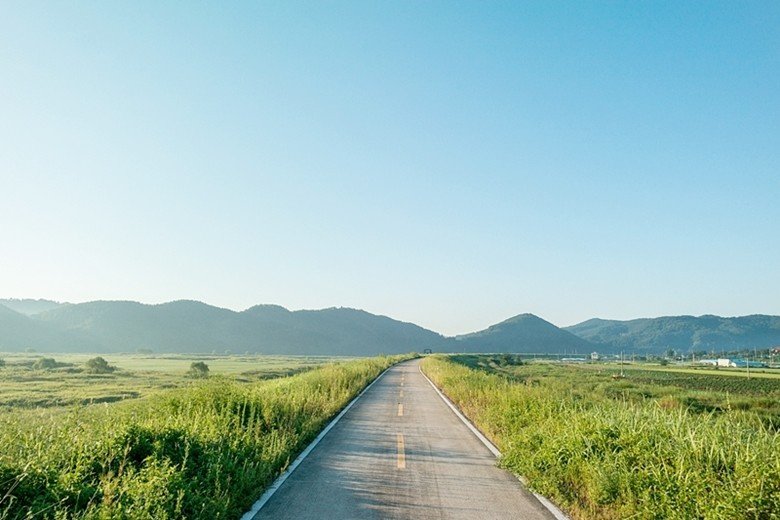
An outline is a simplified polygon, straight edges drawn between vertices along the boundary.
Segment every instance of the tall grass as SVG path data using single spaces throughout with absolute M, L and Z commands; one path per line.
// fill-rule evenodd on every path
M 0 415 L 0 518 L 4 520 L 33 517 L 102 519 L 235 518 L 243 513 L 299 451 L 314 438 L 324 425 L 375 377 L 400 357 L 384 357 L 330 365 L 288 378 L 244 385 L 224 379 L 214 379 L 182 389 L 130 403 L 85 407 L 65 414 L 23 411 Z
M 503 451 L 501 465 L 525 477 L 532 488 L 558 502 L 577 519 L 780 519 L 780 437 L 753 413 L 738 411 L 721 414 L 690 413 L 684 408 L 667 409 L 655 401 L 644 403 L 584 397 L 569 383 L 557 380 L 551 384 L 527 384 L 466 367 L 443 358 L 427 358 L 422 365 L 425 372 Z

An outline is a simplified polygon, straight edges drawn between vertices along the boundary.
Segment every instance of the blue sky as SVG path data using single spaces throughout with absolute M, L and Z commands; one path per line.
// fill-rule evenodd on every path
M 413 322 L 450 335 L 475 330 L 522 312 L 532 312 L 563 326 L 595 316 L 620 319 L 675 314 L 780 314 L 780 5 L 776 2 L 264 2 L 253 3 L 63 2 L 0 2 L 0 242 L 0 297 L 40 297 L 77 302 L 98 299 L 132 299 L 151 303 L 188 298 L 240 310 L 256 303 L 277 303 L 294 309 L 351 306 Z

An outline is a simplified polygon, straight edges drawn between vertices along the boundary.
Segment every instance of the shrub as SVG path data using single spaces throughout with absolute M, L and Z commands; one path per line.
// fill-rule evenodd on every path
M 209 374 L 209 369 L 208 365 L 204 362 L 193 362 L 190 366 L 190 368 L 186 375 L 192 378 L 207 378 Z
M 0 359 L 0 368 L 4 367 L 6 364 L 5 360 L 1 358 Z
M 109 365 L 107 361 L 103 357 L 98 356 L 87 361 L 86 364 L 87 371 L 91 373 L 100 374 L 110 373 L 114 371 L 117 367 Z
M 58 364 L 55 359 L 51 358 L 39 358 L 33 363 L 32 368 L 36 370 L 48 370 L 52 369 L 57 368 Z

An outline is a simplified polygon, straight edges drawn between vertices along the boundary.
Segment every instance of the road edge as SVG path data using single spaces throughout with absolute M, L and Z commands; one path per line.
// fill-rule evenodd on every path
M 497 458 L 501 458 L 501 452 L 457 407 L 431 380 L 422 370 L 421 365 L 418 365 L 418 370 L 434 389 L 440 397 L 456 415 L 488 449 Z M 542 495 L 529 490 L 540 503 L 553 514 L 557 520 L 571 520 L 567 515 L 548 499 Z M 524 478 L 516 475 L 519 481 L 525 486 Z
M 241 518 L 241 520 L 252 520 L 288 478 L 325 436 L 364 394 L 392 368 L 398 363 L 396 363 L 387 368 L 380 374 L 343 408 L 340 413 L 336 416 L 298 456 L 288 467 L 266 490 L 263 494 Z

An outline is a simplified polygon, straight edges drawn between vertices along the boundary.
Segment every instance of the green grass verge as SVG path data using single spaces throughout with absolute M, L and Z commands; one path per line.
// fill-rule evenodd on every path
M 500 359 L 470 367 L 450 359 L 435 357 L 423 360 L 423 370 L 504 453 L 500 464 L 527 479 L 531 487 L 566 508 L 573 517 L 583 519 L 776 519 L 780 510 L 780 436 L 755 413 L 736 409 L 721 413 L 702 413 L 682 407 L 665 408 L 661 398 L 639 400 L 610 398 L 605 394 L 578 387 L 578 377 L 545 377 L 539 370 L 555 372 L 556 367 L 539 368 L 527 366 L 533 376 L 522 377 L 523 366 L 500 365 Z
M 194 385 L 127 402 L 76 408 L 70 411 L 16 410 L 0 415 L 0 519 L 40 518 L 137 519 L 201 518 L 206 519 L 236 518 L 246 511 L 263 490 L 344 406 L 386 368 L 404 357 L 394 356 L 331 364 L 291 377 L 247 384 L 216 377 Z

